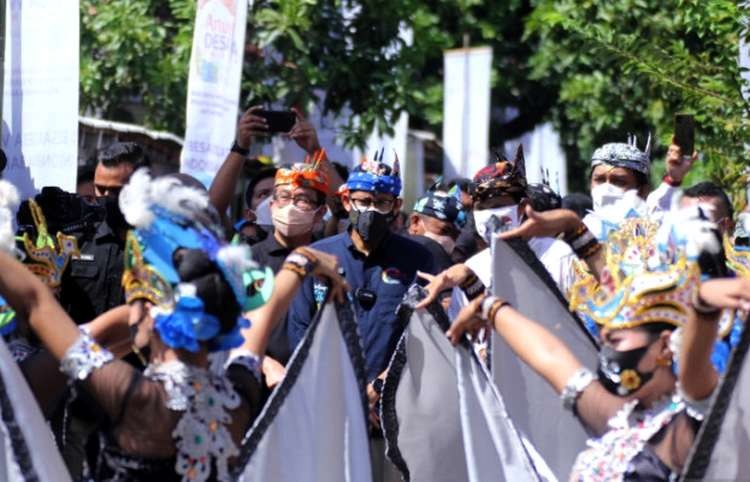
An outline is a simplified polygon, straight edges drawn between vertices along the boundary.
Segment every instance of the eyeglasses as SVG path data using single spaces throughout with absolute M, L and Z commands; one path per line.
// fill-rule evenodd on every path
M 318 206 L 317 202 L 308 196 L 303 194 L 299 194 L 292 196 L 289 192 L 273 193 L 273 200 L 282 206 L 285 206 L 292 202 L 294 206 L 302 210 L 310 211 L 316 209 Z
M 349 198 L 352 204 L 356 210 L 361 211 L 369 210 L 373 206 L 378 211 L 385 213 L 389 212 L 393 207 L 395 200 L 393 199 L 358 198 Z

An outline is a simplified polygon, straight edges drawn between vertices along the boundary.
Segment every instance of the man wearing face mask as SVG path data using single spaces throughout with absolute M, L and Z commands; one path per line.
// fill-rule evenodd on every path
M 351 172 L 341 198 L 344 209 L 349 213 L 350 226 L 348 231 L 316 242 L 311 247 L 336 256 L 348 284 L 364 349 L 366 378 L 370 381 L 367 390 L 370 403 L 373 447 L 372 451 L 374 480 L 400 480 L 395 470 L 389 471 L 384 459 L 384 446 L 377 416 L 377 408 L 386 368 L 404 328 L 398 320 L 396 312 L 408 288 L 415 280 L 417 271 L 433 272 L 431 255 L 419 244 L 390 230 L 390 225 L 401 207 L 398 159 L 390 166 L 382 162 L 382 152 L 379 158 L 364 161 Z M 293 347 L 301 340 L 316 312 L 324 304 L 328 288 L 321 280 L 307 279 L 292 303 L 288 317 L 290 341 Z
M 595 212 L 622 199 L 626 191 L 635 190 L 640 198 L 646 200 L 649 213 L 667 212 L 677 207 L 676 203 L 681 193 L 680 185 L 698 156 L 694 153 L 683 155 L 679 146 L 673 143 L 669 147 L 666 158 L 666 173 L 659 187 L 650 193 L 649 177 L 650 167 L 651 141 L 650 136 L 643 151 L 637 147 L 637 138 L 631 137 L 628 143 L 608 143 L 595 150 L 592 156 L 591 187 L 591 195 Z
M 312 236 L 313 227 L 322 219 L 325 213 L 325 204 L 328 187 L 327 178 L 317 162 L 310 163 L 308 158 L 305 163 L 298 163 L 288 168 L 277 169 L 270 204 L 271 216 L 274 230 L 271 236 L 253 246 L 253 257 L 260 265 L 271 267 L 275 273 L 279 271 L 285 259 L 295 248 L 308 245 L 313 241 Z M 325 156 L 324 151 L 319 151 L 316 156 Z
M 466 220 L 466 216 L 461 204 L 456 196 L 438 191 L 430 191 L 415 203 L 414 210 L 410 217 L 408 230 L 411 239 L 417 242 L 427 249 L 433 256 L 435 271 L 440 272 L 453 265 L 451 256 L 456 245 L 456 240 Z
M 526 207 L 529 203 L 525 173 L 525 164 L 522 147 L 519 145 L 514 162 L 498 156 L 498 161 L 481 169 L 474 177 L 475 188 L 474 193 L 474 217 L 477 233 L 488 247 L 467 260 L 466 265 L 470 267 L 484 286 L 491 286 L 492 263 L 490 249 L 491 239 L 497 232 L 508 231 L 521 225 Z M 566 293 L 573 280 L 569 268 L 574 256 L 573 252 L 564 242 L 551 238 L 532 238 L 528 240 L 529 247 L 543 264 L 563 294 Z M 459 309 L 466 304 L 467 300 L 462 290 L 454 289 L 453 298 L 450 310 L 451 314 L 457 314 Z
M 119 192 L 128 181 L 133 172 L 142 167 L 148 167 L 150 163 L 141 146 L 132 142 L 115 142 L 100 152 L 94 174 L 94 187 L 97 204 L 104 208 L 106 218 L 96 226 L 95 231 L 86 233 L 78 239 L 80 250 L 80 256 L 71 260 L 69 269 L 65 273 L 61 287 L 61 304 L 76 322 L 83 323 L 90 321 L 102 313 L 125 302 L 120 284 L 123 271 L 123 256 L 126 233 L 129 227 L 120 210 L 118 200 Z

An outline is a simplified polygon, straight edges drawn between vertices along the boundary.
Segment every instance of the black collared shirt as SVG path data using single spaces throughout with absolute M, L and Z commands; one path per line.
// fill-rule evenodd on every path
M 62 280 L 60 301 L 62 306 L 76 323 L 86 323 L 108 310 L 124 303 L 124 294 L 121 284 L 124 267 L 124 241 L 117 237 L 106 222 L 101 222 L 98 226 L 96 232 L 79 238 L 80 257 L 71 260 Z
M 262 266 L 269 266 L 276 274 L 280 270 L 283 263 L 287 256 L 291 253 L 292 249 L 281 245 L 276 238 L 273 231 L 266 238 L 251 247 L 253 260 Z

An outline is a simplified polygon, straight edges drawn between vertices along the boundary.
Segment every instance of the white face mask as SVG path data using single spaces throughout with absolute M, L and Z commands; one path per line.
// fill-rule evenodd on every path
M 259 225 L 263 225 L 268 226 L 273 224 L 272 219 L 272 215 L 270 207 L 272 196 L 268 196 L 268 197 L 258 204 L 255 211 L 256 217 L 257 217 L 256 222 Z
M 496 229 L 496 232 L 503 232 L 514 228 L 520 225 L 518 213 L 518 205 L 511 205 L 502 207 L 478 210 L 475 209 L 473 213 L 477 234 L 489 244 L 491 244 L 491 237 L 494 233 L 489 230 L 490 219 L 494 217 L 497 219 L 499 229 Z
M 456 245 L 456 241 L 451 237 L 447 235 L 439 235 L 431 232 L 425 229 L 424 236 L 433 240 L 439 244 L 445 250 L 447 254 L 451 255 Z
M 735 230 L 735 237 L 741 237 L 746 238 L 750 237 L 750 212 L 742 212 L 737 217 L 737 222 Z
M 615 203 L 624 197 L 625 190 L 609 183 L 603 183 L 592 189 L 591 194 L 593 205 L 593 210 L 597 211 L 604 207 L 611 205 Z

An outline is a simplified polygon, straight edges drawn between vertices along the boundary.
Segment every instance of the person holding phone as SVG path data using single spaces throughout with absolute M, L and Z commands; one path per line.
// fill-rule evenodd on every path
M 257 139 L 280 134 L 285 136 L 292 140 L 311 157 L 321 148 L 315 127 L 307 120 L 299 109 L 293 108 L 287 112 L 287 116 L 275 115 L 268 116 L 270 112 L 280 113 L 282 111 L 269 111 L 260 106 L 253 106 L 243 113 L 238 122 L 236 137 L 224 162 L 212 181 L 209 191 L 209 196 L 212 204 L 223 217 L 234 195 L 237 180 L 241 178 L 242 169 L 246 162 L 252 145 Z M 320 167 L 327 178 L 333 193 L 344 182 L 333 167 L 328 159 L 323 159 L 320 163 Z M 288 123 L 288 115 L 293 115 L 294 123 Z M 287 127 L 291 125 L 287 132 L 279 131 L 280 127 Z M 333 200 L 327 199 L 327 205 Z

